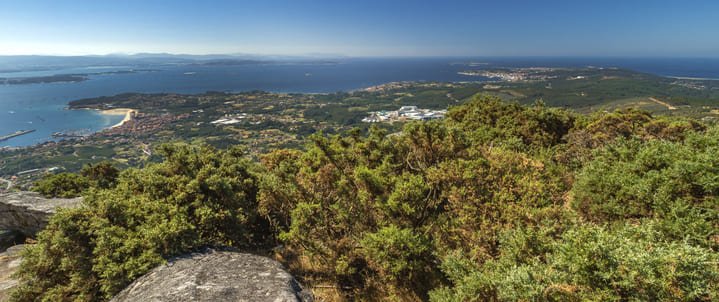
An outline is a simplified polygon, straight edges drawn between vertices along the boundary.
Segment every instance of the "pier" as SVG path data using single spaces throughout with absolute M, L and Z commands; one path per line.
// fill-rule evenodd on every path
M 36 130 L 32 129 L 34 130 L 20 130 L 10 134 L 2 136 L 0 136 L 0 142 L 6 141 L 12 138 L 24 135 L 36 131 Z

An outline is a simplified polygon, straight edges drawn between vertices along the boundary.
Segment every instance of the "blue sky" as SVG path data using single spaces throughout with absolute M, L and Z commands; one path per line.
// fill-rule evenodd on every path
M 196 1 L 180 0 L 168 1 L 146 0 L 0 0 L 0 54 L 54 54 L 61 55 L 154 52 L 202 54 L 217 53 L 280 54 L 286 55 L 333 54 L 352 56 L 656 56 L 719 57 L 719 1 L 645 1 L 641 0 L 569 1 L 490 1 L 474 0 L 415 1 L 273 0 L 251 1 L 212 0 Z

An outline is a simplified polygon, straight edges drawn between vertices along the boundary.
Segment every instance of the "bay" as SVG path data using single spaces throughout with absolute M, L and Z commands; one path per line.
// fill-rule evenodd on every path
M 107 116 L 91 110 L 66 110 L 67 104 L 73 100 L 130 92 L 151 93 L 161 93 L 165 92 L 193 94 L 214 91 L 236 92 L 258 90 L 277 92 L 322 93 L 353 90 L 395 81 L 435 81 L 450 82 L 483 80 L 483 78 L 461 75 L 457 73 L 470 69 L 500 67 L 574 67 L 593 66 L 626 68 L 665 76 L 719 78 L 719 59 L 665 58 L 642 59 L 632 58 L 546 58 L 542 57 L 504 58 L 421 58 L 341 59 L 331 63 L 287 63 L 232 65 L 199 65 L 191 64 L 175 65 L 97 66 L 44 71 L 1 73 L 0 77 L 44 76 L 58 74 L 90 74 L 88 80 L 80 82 L 15 85 L 0 85 L 0 136 L 20 130 L 37 130 L 32 133 L 1 142 L 0 146 L 27 146 L 51 140 L 51 133 L 63 131 L 78 131 L 93 132 L 112 126 L 121 120 L 123 116 Z

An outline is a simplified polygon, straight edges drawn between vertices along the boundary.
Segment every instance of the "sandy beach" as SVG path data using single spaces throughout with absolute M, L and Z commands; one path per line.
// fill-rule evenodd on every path
M 101 114 L 106 115 L 123 115 L 125 116 L 122 121 L 121 121 L 117 124 L 112 126 L 111 128 L 115 128 L 120 126 L 129 121 L 131 121 L 138 112 L 138 111 L 134 109 L 124 108 L 113 108 L 115 109 L 101 110 L 100 112 Z

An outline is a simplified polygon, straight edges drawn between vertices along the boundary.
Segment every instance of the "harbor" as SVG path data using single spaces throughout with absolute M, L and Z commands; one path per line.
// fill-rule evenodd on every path
M 54 132 L 51 136 L 54 138 L 83 138 L 88 136 L 92 134 L 93 133 L 91 129 L 81 129 L 79 130 L 69 130 L 57 132 Z
M 1 136 L 0 137 L 0 142 L 6 141 L 13 138 L 27 134 L 37 131 L 33 129 L 31 130 L 20 130 L 13 133 Z

